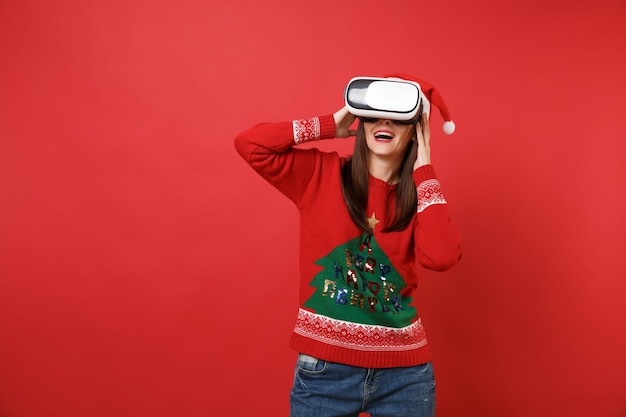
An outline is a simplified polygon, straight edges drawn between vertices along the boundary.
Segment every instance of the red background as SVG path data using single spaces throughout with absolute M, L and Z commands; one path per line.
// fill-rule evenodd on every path
M 2 0 L 0 8 L 0 417 L 287 415 L 294 354 L 287 346 L 297 307 L 297 224 L 295 208 L 247 167 L 233 150 L 234 135 L 258 121 L 288 120 L 333 112 L 341 106 L 343 87 L 351 77 L 401 71 L 417 75 L 440 87 L 458 126 L 452 138 L 440 134 L 441 118 L 433 114 L 433 158 L 454 218 L 464 237 L 464 259 L 454 270 L 441 274 L 424 272 L 418 299 L 434 356 L 438 387 L 438 416 L 574 416 L 617 417 L 626 415 L 626 231 L 625 216 L 626 4 L 623 0 L 503 2 L 499 0 L 258 2 L 162 1 L 66 1 Z M 349 141 L 323 143 L 326 148 L 350 150 Z

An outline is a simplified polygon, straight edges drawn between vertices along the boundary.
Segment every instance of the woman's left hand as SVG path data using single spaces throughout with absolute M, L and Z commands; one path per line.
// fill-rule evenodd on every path
M 430 149 L 430 130 L 429 125 L 428 114 L 422 114 L 422 116 L 419 123 L 415 125 L 417 139 L 418 145 L 417 158 L 414 165 L 414 170 L 421 166 L 431 164 Z
M 333 114 L 335 124 L 335 133 L 337 138 L 347 138 L 356 135 L 356 130 L 350 129 L 350 127 L 355 120 L 355 116 L 351 114 L 348 110 L 347 106 L 345 106 Z

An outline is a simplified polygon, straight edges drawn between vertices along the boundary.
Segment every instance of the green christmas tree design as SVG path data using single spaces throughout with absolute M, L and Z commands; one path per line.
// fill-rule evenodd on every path
M 315 293 L 303 304 L 319 314 L 339 320 L 374 325 L 380 325 L 397 328 L 408 326 L 417 313 L 411 305 L 412 297 L 404 297 L 400 294 L 406 284 L 391 263 L 387 256 L 377 243 L 374 236 L 364 234 L 336 247 L 328 254 L 315 262 L 324 268 L 311 280 L 310 285 L 316 288 Z

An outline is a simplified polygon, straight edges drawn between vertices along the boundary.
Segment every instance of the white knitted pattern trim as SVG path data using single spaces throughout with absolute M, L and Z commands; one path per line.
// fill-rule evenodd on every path
M 419 213 L 423 211 L 428 207 L 432 205 L 439 204 L 448 204 L 444 197 L 441 188 L 439 181 L 436 179 L 432 179 L 422 182 L 417 188 L 417 193 L 418 201 L 417 212 Z
M 424 329 L 420 319 L 404 328 L 394 328 L 343 321 L 300 309 L 294 332 L 300 335 L 326 344 L 363 351 L 403 351 L 416 349 L 425 346 L 427 342 Z
M 304 143 L 305 142 L 318 139 L 320 136 L 320 122 L 318 116 L 310 119 L 301 119 L 292 121 L 293 126 L 293 130 L 294 140 L 296 144 Z

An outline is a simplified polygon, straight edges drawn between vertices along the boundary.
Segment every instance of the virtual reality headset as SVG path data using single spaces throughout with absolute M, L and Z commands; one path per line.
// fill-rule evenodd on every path
M 358 117 L 395 120 L 409 122 L 418 121 L 422 113 L 423 97 L 420 85 L 416 82 L 395 78 L 355 77 L 348 84 L 344 93 L 345 102 L 349 112 Z

